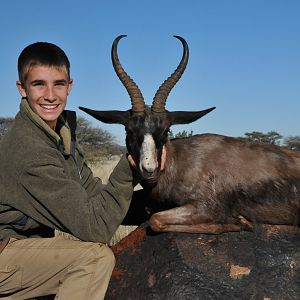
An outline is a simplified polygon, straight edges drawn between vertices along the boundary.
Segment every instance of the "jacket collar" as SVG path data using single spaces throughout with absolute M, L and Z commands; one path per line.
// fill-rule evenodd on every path
M 62 114 L 59 117 L 55 131 L 50 128 L 47 123 L 40 118 L 36 113 L 32 111 L 26 99 L 22 99 L 20 105 L 20 112 L 22 116 L 27 118 L 38 127 L 52 139 L 56 144 L 58 148 L 63 154 L 68 155 L 74 155 L 75 150 L 76 134 L 76 114 L 74 111 L 64 110 Z

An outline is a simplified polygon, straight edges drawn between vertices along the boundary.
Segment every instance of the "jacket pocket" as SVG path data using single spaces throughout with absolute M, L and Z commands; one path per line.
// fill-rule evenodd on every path
M 0 265 L 0 294 L 3 294 L 10 293 L 22 287 L 22 269 L 20 266 L 16 265 Z

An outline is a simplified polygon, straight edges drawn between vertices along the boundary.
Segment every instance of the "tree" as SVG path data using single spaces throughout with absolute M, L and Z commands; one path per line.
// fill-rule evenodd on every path
M 292 150 L 299 151 L 300 151 L 300 136 L 289 136 L 284 139 L 284 145 L 288 148 Z
M 77 132 L 76 130 L 78 142 L 81 144 L 97 146 L 108 147 L 114 144 L 115 139 L 109 132 L 102 129 L 98 127 L 93 127 L 89 121 L 82 117 L 78 117 L 77 120 Z
M 14 118 L 4 117 L 0 117 L 0 141 L 12 125 L 14 120 Z
M 170 129 L 169 133 L 169 137 L 170 139 L 175 138 L 183 138 L 188 137 L 193 135 L 193 133 L 192 129 L 189 133 L 185 130 L 179 132 L 174 135 L 172 131 Z
M 126 147 L 118 145 L 115 141 L 115 137 L 109 132 L 98 127 L 94 127 L 91 123 L 84 118 L 79 116 L 77 119 L 77 139 L 79 144 L 81 145 L 85 152 L 86 159 L 91 162 L 96 161 L 100 158 L 103 157 L 109 158 L 113 155 L 118 155 L 122 154 L 126 152 Z
M 245 133 L 245 137 L 242 137 L 242 138 L 252 142 L 262 143 L 266 143 L 271 144 L 280 145 L 280 139 L 282 139 L 282 135 L 281 135 L 275 131 L 271 131 L 267 133 L 263 133 L 258 131 L 252 131 L 254 132 L 249 132 Z
M 104 156 L 119 155 L 125 152 L 125 147 L 115 144 L 115 137 L 108 132 L 98 127 L 93 127 L 89 121 L 84 118 L 79 116 L 77 119 L 77 138 L 78 142 L 84 149 L 88 160 L 96 156 Z M 10 118 L 0 117 L 0 141 L 12 125 L 15 118 Z

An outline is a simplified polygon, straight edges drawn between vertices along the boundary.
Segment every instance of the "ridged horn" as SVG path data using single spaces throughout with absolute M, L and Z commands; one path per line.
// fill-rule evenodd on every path
M 171 76 L 167 78 L 159 88 L 154 96 L 151 108 L 153 112 L 165 112 L 165 107 L 167 98 L 172 89 L 181 77 L 187 65 L 189 56 L 189 50 L 187 42 L 182 37 L 178 36 L 175 35 L 174 37 L 180 40 L 183 46 L 183 55 L 181 60 L 178 66 L 175 71 L 171 74 Z
M 144 112 L 145 110 L 145 104 L 143 96 L 139 88 L 135 82 L 131 79 L 125 71 L 120 63 L 117 52 L 117 48 L 119 40 L 124 37 L 126 37 L 126 35 L 119 35 L 114 41 L 112 45 L 111 53 L 112 63 L 115 71 L 120 80 L 126 89 L 131 99 L 132 109 L 133 112 Z

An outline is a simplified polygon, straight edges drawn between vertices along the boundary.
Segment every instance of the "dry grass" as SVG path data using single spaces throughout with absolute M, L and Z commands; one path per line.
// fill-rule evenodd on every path
M 101 182 L 105 183 L 107 182 L 110 175 L 115 167 L 119 161 L 120 160 L 120 156 L 113 156 L 109 158 L 103 158 L 98 160 L 94 160 L 88 164 L 93 172 L 94 176 L 98 177 L 103 181 Z
M 112 157 L 95 160 L 94 160 L 88 164 L 93 172 L 94 176 L 98 177 L 102 180 L 103 184 L 107 182 L 110 175 L 114 168 L 117 164 L 120 158 L 120 156 L 110 156 Z M 110 247 L 111 246 L 115 244 L 125 237 L 131 232 L 138 227 L 136 226 L 125 226 L 121 225 L 117 230 L 109 243 Z M 56 236 L 64 236 L 65 238 L 72 239 L 78 239 L 73 236 L 69 234 L 56 230 L 55 233 Z

